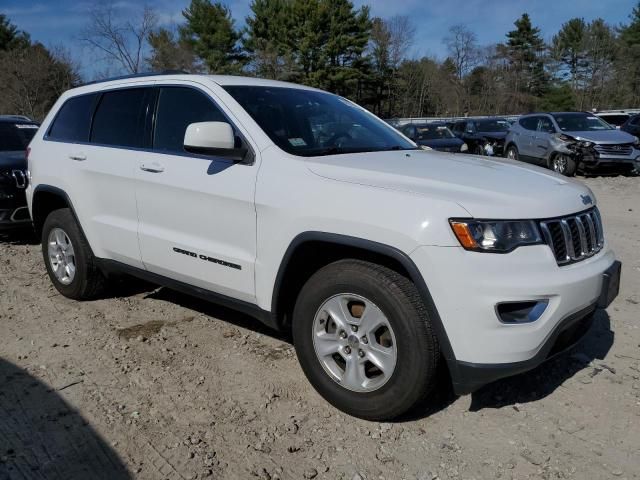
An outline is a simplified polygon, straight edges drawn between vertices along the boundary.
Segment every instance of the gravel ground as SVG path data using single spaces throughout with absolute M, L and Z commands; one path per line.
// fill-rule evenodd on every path
M 577 479 L 640 478 L 640 237 L 640 179 L 620 177 L 581 178 L 596 192 L 604 218 L 607 237 L 624 265 L 621 294 L 606 313 L 601 311 L 584 342 L 572 351 L 531 372 L 487 386 L 471 396 L 456 398 L 446 394 L 431 408 L 397 423 L 373 423 L 351 418 L 333 409 L 314 392 L 302 374 L 290 343 L 249 318 L 152 285 L 131 281 L 120 285 L 111 298 L 80 304 L 57 295 L 45 274 L 40 247 L 25 235 L 3 236 L 0 245 L 0 478 L 95 478 L 348 479 L 403 479 L 568 478 Z

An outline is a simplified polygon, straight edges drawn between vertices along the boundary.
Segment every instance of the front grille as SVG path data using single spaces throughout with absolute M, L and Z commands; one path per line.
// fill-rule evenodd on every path
M 577 214 L 560 218 L 540 221 L 540 228 L 546 243 L 550 246 L 559 265 L 565 265 L 586 259 L 598 253 L 604 245 L 604 239 L 601 219 L 598 209 L 594 207 L 587 211 Z
M 633 144 L 599 144 L 595 146 L 596 151 L 603 155 L 622 156 L 627 156 L 632 154 L 633 150 Z

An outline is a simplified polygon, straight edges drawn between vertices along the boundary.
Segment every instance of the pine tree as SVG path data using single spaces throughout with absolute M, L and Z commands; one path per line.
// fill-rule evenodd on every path
M 552 50 L 554 55 L 566 68 L 570 77 L 573 90 L 579 89 L 582 72 L 585 66 L 586 54 L 586 46 L 587 26 L 585 22 L 582 18 L 573 18 L 562 25 L 561 30 L 553 37 L 552 44 Z
M 190 6 L 182 12 L 187 24 L 180 27 L 180 35 L 182 40 L 188 42 L 197 56 L 203 61 L 211 73 L 240 73 L 245 60 L 239 47 L 240 34 L 235 28 L 234 21 L 228 8 L 220 2 L 213 3 L 209 0 L 191 0 Z

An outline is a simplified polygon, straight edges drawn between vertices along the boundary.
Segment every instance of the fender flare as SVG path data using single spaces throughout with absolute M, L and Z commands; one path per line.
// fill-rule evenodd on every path
M 276 314 L 278 307 L 278 300 L 287 267 L 296 249 L 304 243 L 314 241 L 322 242 L 357 248 L 388 257 L 398 262 L 406 270 L 417 289 L 423 301 L 429 310 L 432 323 L 441 349 L 442 354 L 446 361 L 452 380 L 458 377 L 457 361 L 447 334 L 426 282 L 416 265 L 407 254 L 395 247 L 386 244 L 351 236 L 326 232 L 308 231 L 299 234 L 290 243 L 283 257 L 275 280 L 271 307 L 272 315 Z

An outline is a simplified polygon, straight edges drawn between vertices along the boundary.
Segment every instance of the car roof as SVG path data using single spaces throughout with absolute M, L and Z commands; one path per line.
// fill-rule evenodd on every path
M 176 81 L 211 82 L 223 87 L 230 86 L 254 86 L 288 88 L 315 91 L 323 91 L 315 88 L 293 83 L 245 76 L 223 75 L 188 74 L 184 73 L 172 74 L 164 74 L 148 73 L 146 74 L 138 74 L 112 78 L 91 82 L 67 91 L 68 96 L 73 96 L 86 93 L 98 92 L 119 86 L 132 85 L 142 85 L 165 81 Z

